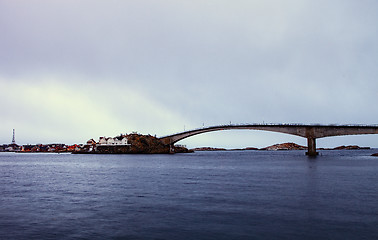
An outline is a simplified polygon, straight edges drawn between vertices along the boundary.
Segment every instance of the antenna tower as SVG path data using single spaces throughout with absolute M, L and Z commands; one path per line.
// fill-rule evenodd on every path
M 15 129 L 13 129 L 13 133 L 12 144 L 16 144 L 15 137 Z

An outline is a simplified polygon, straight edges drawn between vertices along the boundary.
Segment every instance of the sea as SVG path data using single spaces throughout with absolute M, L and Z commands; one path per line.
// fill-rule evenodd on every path
M 306 157 L 304 151 L 232 151 L 200 152 L 181 154 L 142 155 L 88 155 L 33 153 L 0 153 L 0 239 L 145 239 L 149 240 L 176 239 L 325 239 L 378 239 L 378 157 L 371 156 L 377 149 L 362 150 L 321 151 L 318 157 Z

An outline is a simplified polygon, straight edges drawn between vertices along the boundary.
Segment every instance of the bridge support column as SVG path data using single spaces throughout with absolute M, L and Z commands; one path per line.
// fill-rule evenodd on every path
M 311 156 L 317 156 L 318 154 L 318 152 L 316 152 L 316 138 L 307 138 L 308 146 L 308 152 L 307 150 L 306 155 Z
M 169 153 L 171 154 L 175 153 L 174 149 L 174 145 L 172 144 L 170 144 L 169 146 L 170 150 L 169 148 Z

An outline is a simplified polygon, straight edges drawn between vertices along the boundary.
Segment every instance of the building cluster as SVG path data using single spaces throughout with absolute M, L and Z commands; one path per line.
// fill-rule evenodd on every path
M 98 143 L 96 144 L 101 145 L 130 145 L 126 136 L 124 135 L 119 135 L 121 136 L 113 137 L 100 137 Z M 93 141 L 93 139 L 92 139 L 88 141 Z
M 6 145 L 0 145 L 0 152 L 59 152 L 57 153 L 66 152 L 73 152 L 78 150 L 84 147 L 84 145 L 82 144 L 75 144 L 71 145 L 61 144 L 37 144 L 33 145 L 29 144 L 25 145 L 9 144 L 10 145 L 4 144 Z
M 13 144 L 6 144 L 0 145 L 0 152 L 10 152 L 19 151 L 21 148 L 21 146 L 11 143 Z
M 88 140 L 86 144 L 82 149 L 83 151 L 83 149 L 87 151 L 93 151 L 97 150 L 97 147 L 100 146 L 122 146 L 130 145 L 126 136 L 121 134 L 120 136 L 112 137 L 99 137 L 99 141 L 97 142 L 93 139 Z
M 66 152 L 89 151 L 96 151 L 98 146 L 123 146 L 130 145 L 128 142 L 127 136 L 121 134 L 120 136 L 112 137 L 100 137 L 97 143 L 94 139 L 87 140 L 86 144 L 75 144 L 71 145 L 61 144 L 39 144 L 31 145 L 29 144 L 20 146 L 13 142 L 9 144 L 0 145 L 0 152 L 59 152 L 57 153 Z

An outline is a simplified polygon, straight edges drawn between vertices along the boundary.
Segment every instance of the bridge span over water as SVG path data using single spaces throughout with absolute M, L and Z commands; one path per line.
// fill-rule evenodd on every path
M 257 130 L 285 133 L 302 137 L 307 138 L 308 150 L 307 155 L 314 156 L 318 154 L 316 151 L 316 139 L 319 138 L 347 135 L 376 134 L 378 134 L 378 125 L 316 125 L 294 124 L 245 124 L 241 125 L 225 125 L 206 127 L 200 129 L 190 130 L 159 138 L 165 143 L 172 145 L 179 141 L 192 136 L 204 133 L 216 131 L 240 129 Z

